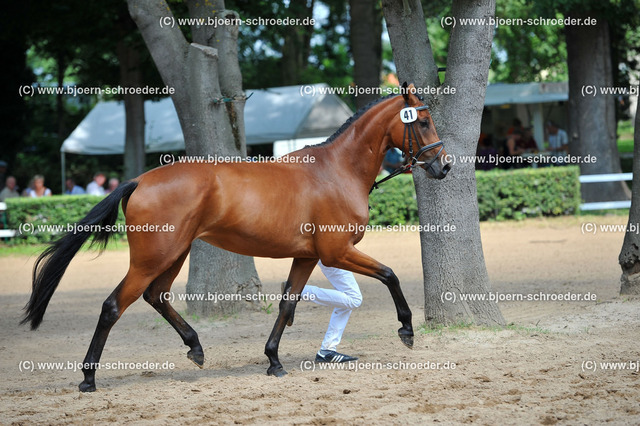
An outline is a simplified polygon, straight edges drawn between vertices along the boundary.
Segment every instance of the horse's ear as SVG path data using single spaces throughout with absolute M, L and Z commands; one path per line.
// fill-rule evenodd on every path
M 403 96 L 406 105 L 407 104 L 409 103 L 408 88 L 409 87 L 407 82 L 405 81 L 402 85 L 402 90 L 401 92 Z

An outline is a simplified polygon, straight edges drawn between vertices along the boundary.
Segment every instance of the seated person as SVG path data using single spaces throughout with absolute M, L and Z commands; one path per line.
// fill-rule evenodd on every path
M 494 159 L 497 158 L 498 152 L 493 146 L 492 141 L 491 135 L 487 135 L 483 133 L 481 133 L 476 155 L 476 170 L 490 170 L 496 167 L 496 163 Z
M 521 155 L 525 152 L 525 150 L 522 145 L 523 143 L 523 132 L 520 130 L 516 130 L 510 135 L 509 135 L 505 143 L 504 156 L 507 157 L 503 163 L 503 167 L 506 169 L 513 168 L 518 168 L 523 167 L 523 162 L 518 160 Z
M 65 186 L 66 188 L 64 192 L 65 194 L 70 195 L 80 195 L 85 194 L 85 190 L 81 187 L 76 184 L 74 179 L 72 178 L 67 178 L 65 182 Z

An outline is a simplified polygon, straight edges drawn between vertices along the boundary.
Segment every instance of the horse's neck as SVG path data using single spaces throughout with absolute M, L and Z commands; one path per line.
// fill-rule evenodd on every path
M 384 146 L 387 126 L 382 119 L 386 107 L 384 103 L 375 106 L 360 117 L 328 147 L 332 154 L 332 162 L 343 170 L 351 171 L 356 179 L 362 181 L 367 190 L 371 187 L 379 171 L 384 157 Z

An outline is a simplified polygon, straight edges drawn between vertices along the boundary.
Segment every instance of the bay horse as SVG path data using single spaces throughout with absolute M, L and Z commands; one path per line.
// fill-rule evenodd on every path
M 386 152 L 393 147 L 403 150 L 411 160 L 410 167 L 418 165 L 426 169 L 431 178 L 444 179 L 451 166 L 427 108 L 415 94 L 413 85 L 404 83 L 402 96 L 392 95 L 375 101 L 354 115 L 326 142 L 291 153 L 291 157 L 315 158 L 315 162 L 301 163 L 290 161 L 280 163 L 258 162 L 203 164 L 176 163 L 151 170 L 131 181 L 125 182 L 98 204 L 77 225 L 81 232 L 69 233 L 52 243 L 39 257 L 34 265 L 32 293 L 22 323 L 30 322 L 31 329 L 36 329 L 42 321 L 47 306 L 67 267 L 81 246 L 93 235 L 92 244 L 106 246 L 117 218 L 120 201 L 126 218 L 128 243 L 130 247 L 130 264 L 127 274 L 103 304 L 98 323 L 83 364 L 84 380 L 78 385 L 81 392 L 95 391 L 95 372 L 110 330 L 126 309 L 141 296 L 167 320 L 190 349 L 187 355 L 200 369 L 204 363 L 204 353 L 197 334 L 161 295 L 169 291 L 189 252 L 192 242 L 198 238 L 223 249 L 249 256 L 293 259 L 287 283 L 288 296 L 279 302 L 279 314 L 265 347 L 265 353 L 270 363 L 266 374 L 279 377 L 287 374 L 278 358 L 278 347 L 285 325 L 291 325 L 297 301 L 311 273 L 319 259 L 326 265 L 376 278 L 389 288 L 401 326 L 397 333 L 407 347 L 413 346 L 412 315 L 393 270 L 353 247 L 362 239 L 368 219 L 368 194 L 377 175 Z M 360 224 L 357 232 L 301 232 L 303 224 L 323 225 Z M 134 232 L 130 227 L 167 223 L 174 225 L 174 232 Z

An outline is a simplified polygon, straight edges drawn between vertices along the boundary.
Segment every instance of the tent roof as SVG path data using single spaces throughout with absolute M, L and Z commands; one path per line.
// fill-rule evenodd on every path
M 487 86 L 485 101 L 485 106 L 493 106 L 507 104 L 531 104 L 553 102 L 564 101 L 568 100 L 568 82 L 553 83 L 531 83 L 509 84 L 492 84 Z
M 284 140 L 318 137 L 328 137 L 344 123 L 353 113 L 341 99 L 333 94 L 324 94 L 324 88 L 329 88 L 325 83 L 312 85 L 279 87 L 262 90 L 246 90 L 248 98 L 245 107 L 245 127 L 247 144 L 251 145 Z M 120 154 L 124 153 L 125 123 L 124 103 L 120 101 L 111 101 L 98 103 L 64 142 L 60 150 L 66 153 L 89 154 Z M 158 101 L 145 101 L 145 148 L 147 152 L 159 152 L 184 149 L 183 135 L 173 103 L 169 97 Z

